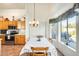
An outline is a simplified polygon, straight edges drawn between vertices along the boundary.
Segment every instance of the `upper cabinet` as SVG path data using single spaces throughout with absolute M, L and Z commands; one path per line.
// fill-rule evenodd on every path
M 17 26 L 17 22 L 19 21 L 8 21 L 8 26 Z
M 0 30 L 4 30 L 8 29 L 8 26 L 17 26 L 17 21 L 0 21 Z
M 6 21 L 0 21 L 0 30 L 7 30 L 8 28 L 8 22 Z
M 18 19 L 18 20 L 16 20 L 14 19 L 14 15 L 12 21 L 7 18 L 4 19 L 2 17 L 0 21 L 0 30 L 7 30 L 7 29 L 10 29 L 8 28 L 9 26 L 16 26 L 17 27 L 17 29 L 22 29 L 25 30 L 26 27 L 25 22 L 27 22 L 25 21 L 25 17 L 24 17 L 21 19 L 20 20 Z M 3 20 L 2 20 L 3 19 Z
M 25 26 L 25 21 L 18 21 L 18 27 L 17 25 L 18 29 L 24 29 L 24 31 L 26 27 Z
M 13 17 L 12 15 L 12 21 L 9 21 L 8 27 L 9 26 L 17 26 L 17 22 L 14 15 Z
M 25 30 L 26 28 L 26 18 L 24 16 L 22 19 L 18 21 L 18 27 L 17 25 L 18 29 L 22 29 Z
M 2 29 L 6 29 L 4 30 L 8 29 L 8 21 L 3 21 L 2 24 Z

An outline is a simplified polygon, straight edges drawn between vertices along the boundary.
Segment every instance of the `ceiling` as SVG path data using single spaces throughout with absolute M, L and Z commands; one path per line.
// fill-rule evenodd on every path
M 58 16 L 63 13 L 69 9 L 73 7 L 73 3 L 36 3 L 35 8 L 36 6 L 35 11 L 36 19 L 38 20 L 45 21 L 49 19 L 50 18 L 54 18 Z M 14 14 L 18 13 L 18 15 L 19 15 L 23 14 L 21 15 L 25 14 L 29 19 L 33 19 L 34 11 L 33 5 L 35 4 L 32 3 L 0 3 L 0 10 L 3 9 L 4 11 L 3 12 L 1 11 L 3 14 L 5 11 L 8 12 L 6 11 L 7 9 L 9 14 L 9 8 L 10 10 L 13 9 L 19 9 L 16 11 L 20 10 L 24 10 L 20 13 L 21 12 L 17 12 Z M 11 12 L 10 13 L 11 15 Z
M 24 9 L 25 8 L 25 4 L 23 3 L 0 3 L 0 9 Z

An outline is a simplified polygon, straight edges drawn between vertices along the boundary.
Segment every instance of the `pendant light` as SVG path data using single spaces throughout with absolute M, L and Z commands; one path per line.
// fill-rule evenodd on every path
M 36 20 L 35 17 L 36 16 L 35 13 L 35 2 L 34 4 L 34 19 L 33 20 L 29 22 L 30 26 L 34 27 L 38 27 L 39 23 L 40 22 Z

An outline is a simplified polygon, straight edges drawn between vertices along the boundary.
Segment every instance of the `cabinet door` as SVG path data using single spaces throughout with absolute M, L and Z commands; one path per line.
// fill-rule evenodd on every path
M 25 30 L 26 29 L 26 25 L 25 21 L 18 21 L 18 25 L 17 28 L 20 29 L 24 29 Z
M 2 26 L 2 28 L 3 30 L 8 29 L 8 21 L 3 21 Z
M 25 21 L 21 21 L 21 23 L 22 29 L 26 29 L 26 26 Z
M 1 40 L 2 38 L 1 44 L 5 44 L 5 35 L 0 35 Z
M 25 44 L 25 35 L 15 35 L 15 44 Z
M 2 26 L 3 24 L 2 23 L 4 22 L 0 21 L 0 30 L 2 30 Z
M 9 21 L 9 26 L 17 26 L 17 21 Z
M 0 30 L 3 30 L 8 29 L 8 21 L 0 21 Z

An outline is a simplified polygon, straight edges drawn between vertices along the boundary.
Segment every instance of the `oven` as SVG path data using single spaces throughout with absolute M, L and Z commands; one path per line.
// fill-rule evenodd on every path
M 14 44 L 15 40 L 15 34 L 18 34 L 18 30 L 7 30 L 7 32 L 5 36 L 5 40 L 6 44 Z

